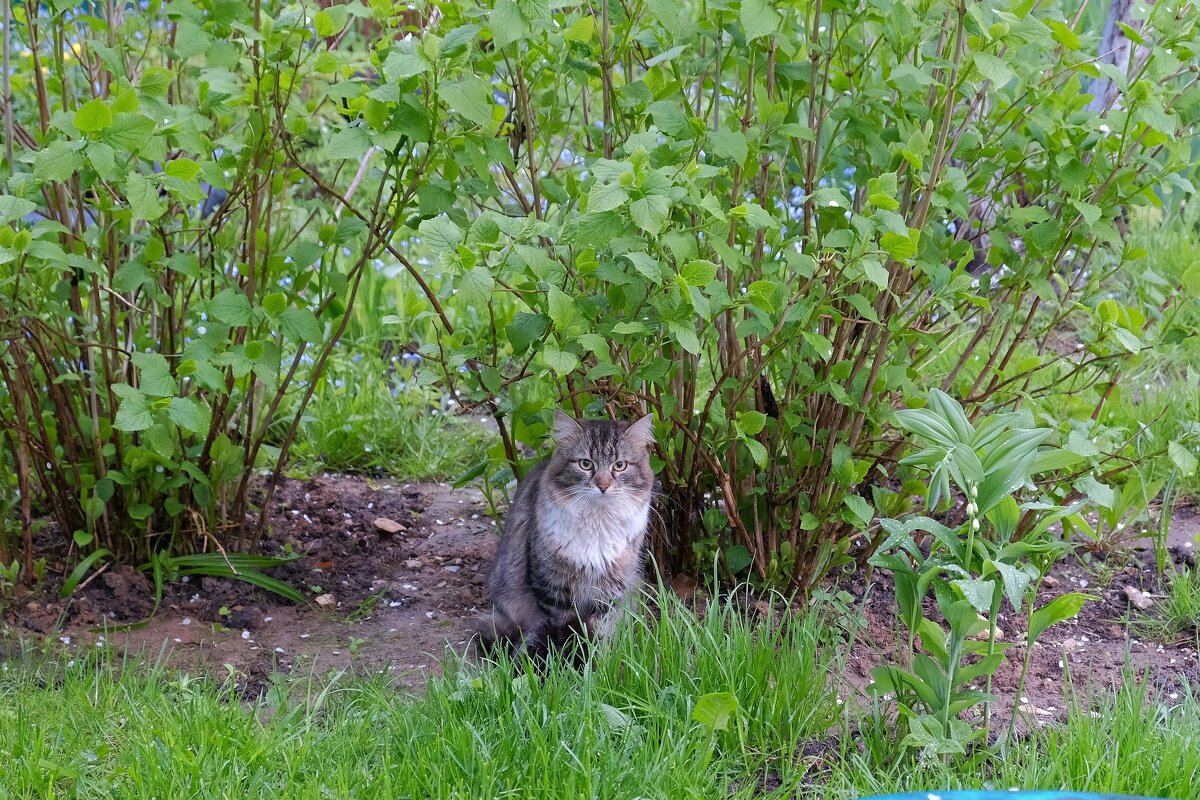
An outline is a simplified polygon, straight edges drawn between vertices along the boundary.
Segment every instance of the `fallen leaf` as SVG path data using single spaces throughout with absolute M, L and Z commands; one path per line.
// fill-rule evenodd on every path
M 1126 585 L 1123 590 L 1129 601 L 1132 605 L 1141 610 L 1146 610 L 1153 606 L 1153 600 L 1148 596 L 1132 586 Z
M 326 593 L 315 598 L 315 602 L 318 606 L 327 607 L 335 605 L 336 601 L 332 593 Z
M 374 526 L 379 530 L 388 534 L 395 534 L 406 530 L 406 526 L 394 520 L 383 517 L 379 517 L 374 520 Z

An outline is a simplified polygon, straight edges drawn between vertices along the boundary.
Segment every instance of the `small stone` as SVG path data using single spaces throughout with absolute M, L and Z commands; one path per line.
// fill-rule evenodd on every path
M 403 532 L 407 528 L 402 524 L 389 518 L 383 517 L 379 517 L 374 520 L 374 526 L 382 532 L 390 535 Z
M 443 567 L 444 570 L 451 573 L 456 573 L 461 570 L 461 566 L 457 565 L 450 565 Z
M 1134 587 L 1126 585 L 1123 590 L 1131 605 L 1141 610 L 1147 610 L 1153 606 L 1153 600 L 1148 596 Z
M 424 563 L 417 559 L 409 559 L 404 562 L 406 568 L 411 569 L 419 569 L 423 567 Z
M 1049 588 L 1054 588 L 1058 586 L 1059 580 L 1051 576 L 1047 575 L 1043 580 L 1043 585 Z
M 321 607 L 327 607 L 335 605 L 336 601 L 332 593 L 326 593 L 315 598 L 315 603 Z

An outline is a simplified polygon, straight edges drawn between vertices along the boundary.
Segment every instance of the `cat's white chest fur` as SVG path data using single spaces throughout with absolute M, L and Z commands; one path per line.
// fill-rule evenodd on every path
M 640 542 L 648 524 L 649 504 L 623 502 L 586 503 L 565 507 L 555 503 L 548 503 L 540 509 L 539 521 L 542 532 L 556 548 L 560 556 L 585 572 L 604 573 L 634 545 Z

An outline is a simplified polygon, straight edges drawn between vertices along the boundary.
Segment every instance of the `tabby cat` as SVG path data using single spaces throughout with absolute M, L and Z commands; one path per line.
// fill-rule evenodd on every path
M 533 654 L 544 653 L 548 646 L 562 643 L 575 634 L 608 635 L 615 624 L 621 603 L 635 592 L 641 581 L 643 548 L 649 517 L 654 479 L 648 452 L 653 440 L 652 418 L 648 415 L 632 423 L 620 421 L 578 421 L 560 411 L 555 414 L 556 449 L 550 457 L 536 466 L 522 481 L 511 506 L 489 581 L 494 607 L 487 638 Z

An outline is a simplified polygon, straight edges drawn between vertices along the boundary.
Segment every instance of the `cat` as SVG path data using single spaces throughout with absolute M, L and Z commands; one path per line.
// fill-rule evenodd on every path
M 642 579 L 642 558 L 655 478 L 650 465 L 649 448 L 653 442 L 652 416 L 648 415 L 634 422 L 577 420 L 558 410 L 554 420 L 556 448 L 550 457 L 537 465 L 520 484 L 509 511 L 488 583 L 494 601 L 490 629 L 482 632 L 489 644 L 502 643 L 514 652 L 539 656 L 577 635 L 608 636 L 614 628 L 624 602 L 634 594 Z

